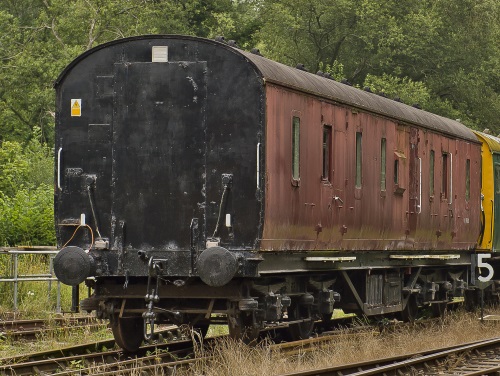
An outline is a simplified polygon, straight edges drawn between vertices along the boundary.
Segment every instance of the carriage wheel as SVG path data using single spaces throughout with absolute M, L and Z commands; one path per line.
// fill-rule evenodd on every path
M 143 340 L 143 325 L 144 321 L 141 316 L 132 316 L 119 318 L 117 313 L 115 314 L 110 323 L 113 335 L 118 346 L 129 352 L 134 352 L 138 350 Z
M 415 294 L 411 294 L 409 298 L 407 303 L 405 307 L 402 311 L 401 313 L 401 317 L 404 322 L 413 322 L 416 320 L 418 312 L 418 308 L 417 297 Z
M 440 302 L 432 304 L 431 305 L 431 306 L 433 317 L 444 318 L 446 314 L 447 310 L 447 303 L 446 301 L 444 302 Z
M 248 344 L 255 343 L 259 336 L 260 332 L 260 325 L 257 324 L 253 312 L 237 311 L 237 313 L 228 315 L 228 323 L 229 333 L 230 337 L 236 340 L 242 340 L 243 342 Z
M 291 324 L 289 326 L 289 332 L 291 340 L 295 341 L 309 338 L 313 330 L 314 326 L 314 321 L 312 318 L 309 305 L 301 305 L 297 303 L 292 303 L 289 310 L 289 314 L 290 320 L 305 320 L 304 322 Z
M 185 319 L 184 321 L 191 329 L 192 330 L 196 332 L 200 335 L 202 339 L 206 337 L 210 324 L 210 320 L 205 320 L 203 314 L 187 314 Z
M 322 326 L 324 330 L 332 329 L 333 327 L 333 321 L 332 317 L 333 313 L 328 313 L 330 314 L 321 314 L 321 316 Z
M 466 311 L 471 312 L 472 312 L 477 309 L 480 305 L 481 298 L 480 295 L 480 290 L 478 289 L 466 289 L 464 293 L 464 307 Z

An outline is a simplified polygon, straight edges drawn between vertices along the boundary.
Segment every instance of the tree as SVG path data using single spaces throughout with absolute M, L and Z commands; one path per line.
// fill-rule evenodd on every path
M 41 141 L 53 144 L 54 106 L 55 99 L 52 84 L 64 67 L 79 54 L 101 43 L 133 35 L 162 33 L 195 35 L 212 37 L 219 33 L 228 33 L 229 38 L 239 38 L 244 42 L 249 40 L 256 24 L 257 15 L 246 2 L 234 2 L 230 0 L 205 1 L 193 0 L 80 0 L 69 2 L 63 0 L 4 0 L 0 5 L 0 104 L 0 139 L 26 141 L 32 134 L 34 127 L 41 128 Z
M 459 117 L 469 126 L 479 128 L 487 126 L 500 132 L 499 70 L 499 29 L 500 2 L 492 0 L 462 0 L 451 3 L 445 0 L 400 1 L 392 0 L 308 0 L 304 1 L 284 0 L 263 0 L 260 7 L 263 26 L 257 34 L 261 49 L 265 55 L 289 65 L 304 63 L 312 73 L 322 69 L 338 68 L 353 83 L 362 86 L 369 75 L 371 81 L 377 76 L 379 82 L 391 77 L 390 82 L 410 80 L 415 83 L 420 82 L 430 91 L 426 109 L 452 118 Z

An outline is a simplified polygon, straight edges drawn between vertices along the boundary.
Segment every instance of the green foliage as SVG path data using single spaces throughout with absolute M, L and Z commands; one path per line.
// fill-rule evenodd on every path
M 54 245 L 55 239 L 53 208 L 53 157 L 50 149 L 37 140 L 41 133 L 35 129 L 34 136 L 25 146 L 16 141 L 4 141 L 0 149 L 0 246 L 27 245 Z
M 410 104 L 418 104 L 425 107 L 430 103 L 430 92 L 423 82 L 416 82 L 407 77 L 402 79 L 400 78 L 385 74 L 380 77 L 368 74 L 365 79 L 364 86 L 370 87 L 373 92 L 379 93 L 383 93 L 389 97 L 394 98 L 398 97 L 405 103 Z
M 81 53 L 104 42 L 133 35 L 162 33 L 195 35 L 204 37 L 222 33 L 226 36 L 250 40 L 249 35 L 255 30 L 257 17 L 253 7 L 247 5 L 246 1 L 219 0 L 215 1 L 183 0 L 164 1 L 148 0 L 79 0 L 71 2 L 59 0 L 33 2 L 29 0 L 5 0 L 0 3 L 0 84 L 0 140 L 26 141 L 35 127 L 40 128 L 42 141 L 53 144 L 54 130 L 54 108 L 55 98 L 52 83 L 67 64 Z
M 45 184 L 42 184 L 33 189 L 19 189 L 12 198 L 0 193 L 0 211 L 2 215 L 0 222 L 0 243 L 2 246 L 25 245 L 55 245 L 55 240 L 53 210 L 53 187 Z
M 210 38 L 220 35 L 236 40 L 241 47 L 248 49 L 256 46 L 268 57 L 290 65 L 303 63 L 313 72 L 319 69 L 330 70 L 338 80 L 343 75 L 355 84 L 362 85 L 368 75 L 379 77 L 389 76 L 423 83 L 429 93 L 427 109 L 451 117 L 461 118 L 469 126 L 500 131 L 500 46 L 500 3 L 495 0 L 467 0 L 452 2 L 445 0 L 310 0 L 304 1 L 286 0 L 77 0 L 70 3 L 63 0 L 35 2 L 24 0 L 4 0 L 0 6 L 0 139 L 25 142 L 37 126 L 41 131 L 41 140 L 52 144 L 54 135 L 54 94 L 52 83 L 64 67 L 79 54 L 103 42 L 132 35 L 162 33 L 195 35 Z
M 3 143 L 0 149 L 0 169 L 1 173 L 0 178 L 0 192 L 6 196 L 12 196 L 24 183 L 27 178 L 27 172 L 29 168 L 28 162 L 20 157 L 22 154 L 22 145 L 17 142 L 7 142 L 9 141 Z
M 262 26 L 255 35 L 261 50 L 266 56 L 292 66 L 303 62 L 312 73 L 322 68 L 328 72 L 328 67 L 341 66 L 345 78 L 359 86 L 378 77 L 385 82 L 384 89 L 388 92 L 399 92 L 401 97 L 406 94 L 400 84 L 392 90 L 388 90 L 387 84 L 408 82 L 421 83 L 428 93 L 421 99 L 422 92 L 413 85 L 417 91 L 414 95 L 429 110 L 451 118 L 459 118 L 469 126 L 481 129 L 487 127 L 500 132 L 500 22 L 500 2 L 493 0 L 467 0 L 450 2 L 446 0 L 425 0 L 416 2 L 409 0 L 314 0 L 301 1 L 288 0 L 261 0 L 260 8 Z M 394 77 L 389 82 L 383 78 Z M 340 78 L 336 71 L 333 77 Z

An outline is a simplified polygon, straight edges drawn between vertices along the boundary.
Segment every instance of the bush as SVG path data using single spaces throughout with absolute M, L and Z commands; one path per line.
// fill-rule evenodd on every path
M 53 188 L 45 184 L 42 184 L 35 189 L 25 188 L 21 188 L 11 197 L 5 195 L 0 192 L 0 213 L 2 213 L 0 220 L 0 244 L 4 246 L 25 245 L 55 245 L 55 239 L 53 205 Z
M 0 148 L 0 246 L 29 245 L 55 245 L 55 238 L 53 204 L 53 159 L 51 149 L 37 141 L 37 130 L 35 130 L 33 138 L 25 145 L 15 142 L 4 142 Z

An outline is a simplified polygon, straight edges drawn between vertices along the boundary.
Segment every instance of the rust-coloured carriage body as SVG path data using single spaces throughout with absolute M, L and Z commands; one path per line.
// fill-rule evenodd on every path
M 480 145 L 472 133 L 460 123 L 438 117 L 415 108 L 317 76 L 282 65 L 266 71 L 267 64 L 256 57 L 252 61 L 262 64 L 266 76 L 266 190 L 265 223 L 261 246 L 261 250 L 340 250 L 365 251 L 380 250 L 443 251 L 474 248 L 480 231 Z M 299 178 L 293 176 L 293 155 L 297 154 L 293 138 L 294 119 L 300 122 L 299 163 Z M 292 84 L 297 76 L 306 81 L 300 88 Z

